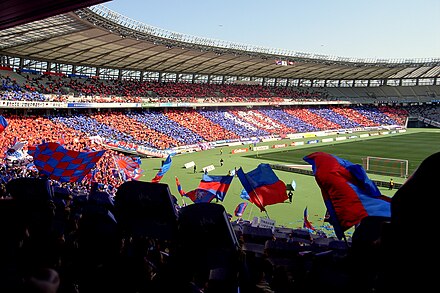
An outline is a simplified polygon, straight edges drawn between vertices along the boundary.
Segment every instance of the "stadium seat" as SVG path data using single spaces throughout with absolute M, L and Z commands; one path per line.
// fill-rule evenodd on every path
M 189 280 L 195 276 L 205 276 L 208 278 L 210 271 L 215 270 L 222 269 L 225 274 L 225 281 L 233 286 L 237 281 L 237 275 L 240 269 L 240 247 L 234 231 L 223 206 L 211 203 L 199 203 L 183 207 L 180 211 L 178 222 L 178 234 L 177 253 L 178 265 L 181 269 L 179 271 L 186 275 Z
M 125 236 L 146 237 L 156 238 L 166 240 L 172 240 L 176 237 L 177 227 L 177 215 L 174 203 L 174 198 L 171 194 L 167 184 L 136 181 L 127 181 L 119 187 L 115 197 L 115 216 Z

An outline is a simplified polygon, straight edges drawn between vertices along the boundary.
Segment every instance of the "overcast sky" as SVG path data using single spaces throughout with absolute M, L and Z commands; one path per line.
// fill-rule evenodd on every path
M 366 58 L 440 58 L 440 0 L 294 0 L 180 0 L 115 0 L 104 3 L 107 7 L 126 16 L 152 26 L 190 35 L 271 48 L 286 49 L 299 52 L 345 57 Z

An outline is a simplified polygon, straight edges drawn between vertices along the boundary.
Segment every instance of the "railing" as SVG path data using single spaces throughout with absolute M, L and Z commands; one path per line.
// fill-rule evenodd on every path
M 273 55 L 287 59 L 307 59 L 351 63 L 375 64 L 379 65 L 396 64 L 429 64 L 440 63 L 440 58 L 411 58 L 387 59 L 365 58 L 354 58 L 317 54 L 300 52 L 284 49 L 279 49 L 226 41 L 202 37 L 199 37 L 167 30 L 149 25 L 143 23 L 132 19 L 110 9 L 101 4 L 87 8 L 92 12 L 120 26 L 143 33 L 172 41 L 210 47 L 250 52 L 256 53 Z

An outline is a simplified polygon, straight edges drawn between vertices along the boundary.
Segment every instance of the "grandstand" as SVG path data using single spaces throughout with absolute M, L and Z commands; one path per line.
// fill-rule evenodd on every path
M 60 194 L 66 190 L 78 200 L 92 193 L 92 180 L 99 182 L 102 193 L 117 194 L 119 187 L 133 178 L 138 179 L 139 165 L 133 157 L 164 157 L 210 149 L 286 139 L 307 138 L 311 141 L 322 136 L 354 135 L 358 133 L 379 135 L 403 131 L 411 124 L 423 127 L 440 127 L 440 59 L 362 59 L 310 54 L 203 38 L 169 31 L 136 21 L 100 5 L 86 7 L 73 8 L 11 25 L 6 24 L 0 32 L 0 113 L 9 122 L 0 142 L 0 158 L 16 155 L 11 149 L 19 141 L 24 154 L 33 146 L 46 142 L 57 142 L 72 150 L 107 150 L 89 181 L 78 184 L 55 184 Z M 266 248 L 274 263 L 296 272 L 311 267 L 317 270 L 335 268 L 339 257 L 348 255 L 347 244 L 334 238 L 323 241 L 320 235 L 286 227 L 268 229 L 237 223 L 232 234 L 226 229 L 226 238 L 214 238 L 229 248 L 219 247 L 228 259 L 237 256 L 233 246 L 238 244 L 237 236 L 246 243 L 242 247 L 257 263 Z M 139 267 L 131 267 L 130 251 L 125 252 L 120 270 L 105 262 L 103 271 L 91 267 L 114 252 L 97 250 L 90 242 L 84 251 L 93 260 L 81 259 L 76 268 L 87 268 L 83 273 L 98 274 L 94 281 L 83 275 L 69 276 L 72 286 L 80 282 L 80 293 L 101 290 L 112 292 L 111 284 L 100 287 L 109 274 L 117 280 L 120 292 L 155 292 L 157 284 L 170 290 L 173 285 L 167 275 L 158 281 L 151 278 L 145 288 L 133 281 Z M 3 183 L 0 195 L 6 197 L 8 180 L 23 175 L 36 178 L 38 171 L 28 168 L 28 161 L 21 163 L 14 157 L 13 163 L 1 169 Z M 298 282 L 289 289 L 304 292 L 315 275 L 301 272 L 296 276 Z M 213 216 L 219 227 L 226 215 L 215 207 L 204 217 Z M 191 232 L 196 222 L 190 212 L 186 212 L 183 225 Z M 337 287 L 350 271 L 339 267 L 333 286 Z M 156 275 L 160 273 L 155 259 L 147 265 Z M 166 188 L 156 186 L 158 193 L 169 195 L 170 204 L 173 199 Z M 327 280 L 322 277 L 314 280 L 324 289 Z M 148 243 L 155 252 L 165 243 Z M 197 255 L 186 241 L 183 251 Z M 56 204 L 63 205 L 73 198 L 64 197 Z M 163 260 L 174 247 L 167 247 L 167 252 L 161 251 Z M 177 249 L 179 260 L 186 259 L 186 255 Z M 187 276 L 183 273 L 179 282 L 185 283 Z M 338 289 L 349 291 L 346 283 Z M 98 234 L 112 242 L 111 236 Z M 94 213 L 102 207 L 93 206 Z M 202 279 L 207 276 L 192 275 Z M 98 3 L 103 1 L 81 1 Z

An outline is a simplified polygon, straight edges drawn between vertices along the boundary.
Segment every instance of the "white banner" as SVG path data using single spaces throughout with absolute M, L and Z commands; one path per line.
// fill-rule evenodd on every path
M 253 151 L 268 150 L 269 148 L 269 146 L 257 146 L 253 148 Z
M 209 172 L 213 170 L 215 170 L 215 169 L 214 165 L 210 165 L 205 167 L 204 167 L 201 169 L 205 172 Z
M 184 166 L 186 169 L 193 167 L 195 165 L 194 161 L 190 161 L 192 162 L 185 163 Z

